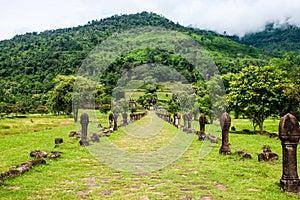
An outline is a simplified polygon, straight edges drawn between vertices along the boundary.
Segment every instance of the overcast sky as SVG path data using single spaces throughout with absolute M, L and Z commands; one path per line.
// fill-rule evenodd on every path
M 45 30 L 71 27 L 85 24 L 89 21 L 109 17 L 116 14 L 127 14 L 145 11 L 158 13 L 173 21 L 186 26 L 191 25 L 203 29 L 207 29 L 217 31 L 221 33 L 225 31 L 229 34 L 243 35 L 245 33 L 260 30 L 264 27 L 265 23 L 273 21 L 281 23 L 286 22 L 300 26 L 300 0 L 0 0 L 1 4 L 0 9 L 0 40 L 12 38 L 15 34 L 21 34 L 35 31 L 39 32 Z

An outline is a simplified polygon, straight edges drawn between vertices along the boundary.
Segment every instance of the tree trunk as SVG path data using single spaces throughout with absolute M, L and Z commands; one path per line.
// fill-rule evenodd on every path
M 263 122 L 259 122 L 259 129 L 261 133 L 263 130 Z

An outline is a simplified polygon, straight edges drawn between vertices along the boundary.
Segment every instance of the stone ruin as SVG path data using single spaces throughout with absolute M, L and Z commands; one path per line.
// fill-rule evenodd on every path
M 201 114 L 199 118 L 200 132 L 197 133 L 199 141 L 200 140 L 204 140 L 205 138 L 205 124 L 209 124 L 208 120 L 207 119 L 205 114 Z
M 271 151 L 270 147 L 266 145 L 265 145 L 262 147 L 263 151 L 262 153 L 258 154 L 258 161 L 260 162 L 264 162 L 278 160 L 279 158 L 278 154 L 275 153 Z
M 231 151 L 229 145 L 229 137 L 228 135 L 231 124 L 231 120 L 230 115 L 226 112 L 222 114 L 220 121 L 220 123 L 222 131 L 222 145 L 219 151 L 220 154 L 224 154 L 226 155 L 231 154 Z
M 81 135 L 81 140 L 79 141 L 80 145 L 84 146 L 88 146 L 89 144 L 89 142 L 87 136 L 87 131 L 89 120 L 88 114 L 87 113 L 83 113 L 80 118 L 80 123 L 82 128 Z
M 297 171 L 297 147 L 300 137 L 300 130 L 298 120 L 294 116 L 290 114 L 286 114 L 285 116 L 281 118 L 279 126 L 279 139 L 281 140 L 282 150 L 282 176 L 280 180 L 280 185 L 283 190 L 289 192 L 293 192 L 295 193 L 300 192 L 300 182 Z

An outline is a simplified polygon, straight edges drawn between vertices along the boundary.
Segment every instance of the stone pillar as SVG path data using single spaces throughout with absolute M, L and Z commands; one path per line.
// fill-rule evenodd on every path
M 113 131 L 113 124 L 114 120 L 114 116 L 111 112 L 111 114 L 109 114 L 109 129 L 112 133 Z
M 222 145 L 219 151 L 220 154 L 224 154 L 227 155 L 231 154 L 231 151 L 229 145 L 228 134 L 231 123 L 231 119 L 229 114 L 226 112 L 222 114 L 220 121 L 220 123 L 222 131 Z
M 80 118 L 80 122 L 82 129 L 81 133 L 81 137 L 80 144 L 83 146 L 88 146 L 89 144 L 87 136 L 87 130 L 89 121 L 89 117 L 88 117 L 87 113 L 83 113 Z
M 294 116 L 290 114 L 286 114 L 285 116 L 281 118 L 279 126 L 279 139 L 281 140 L 282 148 L 282 168 L 283 172 L 282 176 L 280 180 L 280 185 L 283 190 L 289 192 L 300 192 L 300 182 L 297 171 L 297 147 L 300 137 L 300 131 L 298 121 Z
M 134 120 L 134 114 L 132 112 L 130 115 L 130 122 L 132 123 Z
M 126 112 L 124 112 L 123 114 L 122 112 L 123 124 L 124 126 L 128 125 L 128 121 L 127 120 L 128 116 Z
M 117 126 L 118 117 L 118 113 L 114 113 L 113 115 L 114 123 L 113 129 L 114 131 L 118 130 L 118 124 Z
M 199 117 L 200 131 L 200 135 L 204 135 L 205 133 L 205 125 L 207 122 L 207 120 L 205 114 L 203 114 Z
M 187 114 L 183 114 L 183 119 L 184 123 L 183 127 L 183 131 L 187 131 L 187 123 L 188 119 L 186 118 L 188 118 Z
M 191 125 L 192 123 L 192 114 L 190 113 L 188 114 L 187 115 L 187 120 L 188 124 L 187 122 L 188 126 L 188 130 L 187 128 L 188 133 L 191 133 L 192 131 Z
M 178 121 L 178 128 L 182 127 L 181 126 L 180 124 L 181 114 L 179 113 L 177 113 Z

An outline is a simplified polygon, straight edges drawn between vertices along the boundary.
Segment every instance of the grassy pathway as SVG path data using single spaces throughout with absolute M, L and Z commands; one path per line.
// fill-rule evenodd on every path
M 162 168 L 146 173 L 133 174 L 112 168 L 106 163 L 105 157 L 98 156 L 103 152 L 98 151 L 99 155 L 94 156 L 89 152 L 96 148 L 86 148 L 78 145 L 78 139 L 68 137 L 69 131 L 74 130 L 76 126 L 70 125 L 36 132 L 28 131 L 23 133 L 0 136 L 0 170 L 5 171 L 11 166 L 30 160 L 29 154 L 31 150 L 41 149 L 49 152 L 53 150 L 62 152 L 62 157 L 56 160 L 47 160 L 47 165 L 35 167 L 31 171 L 0 184 L 0 199 L 113 199 L 198 199 L 202 196 L 210 196 L 216 199 L 299 199 L 299 194 L 283 193 L 279 187 L 279 180 L 281 176 L 281 145 L 279 140 L 269 138 L 266 136 L 237 134 L 231 133 L 229 140 L 233 154 L 228 156 L 219 155 L 220 143 L 212 147 L 208 155 L 202 158 L 199 157 L 199 151 L 203 145 L 203 141 L 198 141 L 196 136 L 191 135 L 191 144 L 178 159 Z M 178 135 L 183 138 L 188 135 L 181 133 L 175 128 L 167 123 L 163 125 L 160 132 L 150 137 L 138 137 L 128 130 L 138 130 L 149 123 L 155 119 L 149 115 L 139 121 L 115 132 L 106 140 L 102 137 L 99 144 L 91 144 L 91 147 L 110 142 L 124 152 L 133 154 L 142 153 L 153 153 L 162 149 Z M 270 163 L 258 163 L 256 154 L 262 152 L 261 147 L 266 144 L 270 146 L 272 150 L 280 155 L 280 160 Z M 234 152 L 239 149 L 243 149 L 252 154 L 253 159 L 243 159 Z M 54 149 L 54 137 L 64 137 L 64 143 Z M 240 123 L 233 120 L 233 124 L 238 128 Z M 194 122 L 193 127 L 198 128 L 198 124 Z M 117 162 L 120 157 L 115 157 L 115 162 Z

